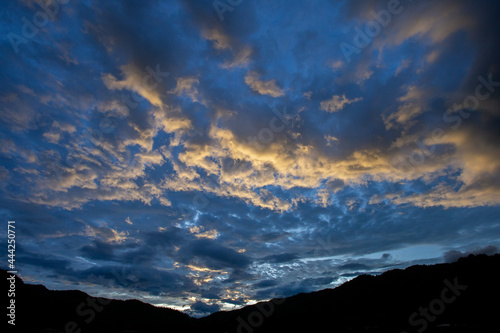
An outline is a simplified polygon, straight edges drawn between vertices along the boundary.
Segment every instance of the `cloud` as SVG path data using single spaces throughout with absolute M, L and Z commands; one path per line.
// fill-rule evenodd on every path
M 197 301 L 191 305 L 190 309 L 197 313 L 205 314 L 209 313 L 213 313 L 219 311 L 220 311 L 220 306 L 217 304 L 208 304 L 201 301 Z
M 157 110 L 155 113 L 155 120 L 157 121 L 158 127 L 167 133 L 174 133 L 178 135 L 177 140 L 180 140 L 180 135 L 189 130 L 193 129 L 193 125 L 191 120 L 183 115 L 177 108 L 173 110 Z M 172 140 L 171 146 L 174 146 L 176 141 Z
M 460 132 L 449 132 L 437 139 L 430 133 L 425 133 L 423 140 L 424 147 L 429 148 L 421 163 L 417 164 L 408 171 L 407 176 L 413 173 L 412 178 L 427 178 L 428 182 L 441 175 L 447 175 L 453 170 L 459 173 L 456 177 L 460 184 L 459 188 L 455 188 L 446 182 L 436 183 L 433 188 L 423 192 L 406 195 L 396 194 L 389 194 L 385 196 L 395 203 L 400 204 L 410 203 L 420 207 L 433 207 L 437 206 L 450 207 L 463 207 L 492 206 L 498 204 L 499 185 L 496 175 L 497 170 L 500 170 L 500 161 L 497 157 L 498 153 L 497 147 L 489 143 L 489 139 L 475 129 L 469 126 L 464 126 Z M 438 150 L 442 147 L 453 147 L 453 154 L 448 150 Z M 418 139 L 407 140 L 414 144 Z M 486 126 L 483 131 L 490 132 Z M 375 197 L 373 202 L 378 202 Z M 418 152 L 423 152 L 419 148 Z
M 4 93 L 0 98 L 1 103 L 2 101 L 2 112 L 0 112 L 0 118 L 4 123 L 9 124 L 12 130 L 16 132 L 21 132 L 37 128 L 36 122 L 40 117 L 40 112 L 29 102 L 38 97 L 32 90 L 23 85 L 19 85 L 15 91 L 16 92 L 10 92 Z
M 274 79 L 267 81 L 263 81 L 259 79 L 259 73 L 252 71 L 248 71 L 245 77 L 245 82 L 253 91 L 257 92 L 262 95 L 268 95 L 274 97 L 279 97 L 284 95 L 284 91 L 276 85 L 276 80 Z
M 205 228 L 202 226 L 194 226 L 189 229 L 191 233 L 195 235 L 196 239 L 197 238 L 216 239 L 219 234 L 215 229 L 205 231 Z
M 199 82 L 199 80 L 195 77 L 178 77 L 176 87 L 170 93 L 176 94 L 178 96 L 188 96 L 194 102 L 198 102 L 198 97 L 199 93 L 196 87 L 195 87 Z
M 473 248 L 479 244 L 498 244 L 499 225 L 491 217 L 499 215 L 499 101 L 496 83 L 499 79 L 497 29 L 500 6 L 493 1 L 411 2 L 348 64 L 335 56 L 335 48 L 355 35 L 353 28 L 374 19 L 369 12 L 381 10 L 388 2 L 353 1 L 242 3 L 220 21 L 210 1 L 181 1 L 140 3 L 119 1 L 67 3 L 61 15 L 16 54 L 7 39 L 0 46 L 5 65 L 1 68 L 0 97 L 0 214 L 3 220 L 16 220 L 26 250 L 18 252 L 27 276 L 56 289 L 79 288 L 124 298 L 140 298 L 185 310 L 199 300 L 192 313 L 215 310 L 215 304 L 224 310 L 258 300 L 336 286 L 362 272 L 375 274 L 394 267 L 403 268 L 412 263 L 435 263 L 446 249 Z M 453 106 L 474 95 L 480 76 L 493 83 L 479 91 L 490 94 L 475 111 Z M 32 17 L 33 9 L 12 0 L 6 8 L 9 17 Z M 6 21 L 6 28 L 17 32 L 21 27 Z
M 329 65 L 333 70 L 337 70 L 341 68 L 346 64 L 341 60 L 333 61 L 334 60 L 330 61 Z
M 253 52 L 251 48 L 247 46 L 244 46 L 235 54 L 233 59 L 225 62 L 221 65 L 222 68 L 231 69 L 231 68 L 242 67 L 247 66 L 251 60 L 251 56 Z
M 60 123 L 56 121 L 55 120 L 52 124 L 52 127 L 61 131 L 64 132 L 71 134 L 75 132 L 76 132 L 76 128 L 74 125 L 67 123 Z
M 214 48 L 220 52 L 223 51 L 230 51 L 233 55 L 233 59 L 227 60 L 219 66 L 222 68 L 228 69 L 245 66 L 250 62 L 250 58 L 253 52 L 251 47 L 239 43 L 233 39 L 227 34 L 219 27 L 215 27 L 210 29 L 203 29 L 202 34 L 203 38 L 212 41 Z
M 327 142 L 327 146 L 332 146 L 339 142 L 339 139 L 333 136 L 329 135 L 325 135 L 324 137 Z
M 230 37 L 226 34 L 219 28 L 214 28 L 210 29 L 207 29 L 202 32 L 203 39 L 204 38 L 213 42 L 213 46 L 218 50 L 229 50 L 232 48 L 231 45 Z
M 339 96 L 341 95 L 333 95 L 331 99 L 327 100 L 321 102 L 320 107 L 321 110 L 324 110 L 331 113 L 340 111 L 341 110 L 347 105 L 363 100 L 363 98 L 361 97 L 355 98 L 350 100 L 345 95 Z
M 249 257 L 234 250 L 223 246 L 212 240 L 206 239 L 199 239 L 190 242 L 184 246 L 180 248 L 178 255 L 180 261 L 187 264 L 191 262 L 195 259 L 199 260 L 205 267 L 216 270 L 231 268 L 236 269 L 242 269 L 247 267 L 251 262 Z
M 462 251 L 452 250 L 448 251 L 444 253 L 444 259 L 446 263 L 450 263 L 455 262 L 460 258 L 462 257 L 466 257 L 470 255 L 477 255 L 482 254 L 491 255 L 499 253 L 500 251 L 497 247 L 492 245 L 489 245 L 482 248 L 478 248 L 473 250 L 461 252 Z
M 153 79 L 152 75 L 147 73 L 146 69 L 142 70 L 138 69 L 134 64 L 128 64 L 120 67 L 122 74 L 124 77 L 121 81 L 111 74 L 105 72 L 102 76 L 102 80 L 108 89 L 113 90 L 129 90 L 135 92 L 147 100 L 153 105 L 159 107 L 163 105 L 160 95 L 153 87 L 156 84 L 151 84 L 149 80 Z M 159 77 L 162 81 L 163 78 Z
M 346 264 L 339 266 L 339 268 L 344 270 L 351 271 L 368 270 L 370 267 L 364 264 L 358 263 L 350 263 Z
M 125 231 L 121 232 L 105 226 L 96 226 L 86 225 L 85 232 L 86 235 L 92 238 L 96 238 L 106 243 L 114 244 L 112 243 L 118 244 L 122 243 L 128 239 L 128 232 Z
M 413 15 L 409 15 L 412 23 L 407 22 L 398 24 L 398 29 L 395 35 L 395 43 L 400 44 L 405 40 L 414 37 L 421 39 L 429 38 L 434 43 L 439 43 L 458 31 L 465 30 L 469 27 L 474 24 L 474 19 L 463 10 L 465 9 L 460 3 L 451 3 L 447 4 L 439 4 L 432 8 L 427 7 L 421 4 L 414 7 Z M 447 15 L 441 16 L 431 15 L 432 11 L 446 10 Z M 458 16 L 461 20 L 457 20 Z
M 116 260 L 114 253 L 114 247 L 105 242 L 100 241 L 96 240 L 90 244 L 82 247 L 81 252 L 84 257 L 95 260 Z
M 399 106 L 398 111 L 390 115 L 386 118 L 384 120 L 387 129 L 390 129 L 393 125 L 394 122 L 404 125 L 407 125 L 410 121 L 423 112 L 427 95 L 424 90 L 415 86 L 409 86 L 405 95 L 399 98 L 398 97 L 398 101 L 403 102 L 403 105 Z
M 292 261 L 298 258 L 299 257 L 295 254 L 291 253 L 283 253 L 283 254 L 267 256 L 261 259 L 262 261 L 267 262 L 280 263 Z
M 47 132 L 43 134 L 43 136 L 48 142 L 52 143 L 56 143 L 58 142 L 60 138 L 60 134 L 58 133 L 51 132 Z

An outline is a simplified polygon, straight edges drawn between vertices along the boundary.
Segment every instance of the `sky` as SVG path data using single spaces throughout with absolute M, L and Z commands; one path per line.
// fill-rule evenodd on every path
M 334 287 L 361 274 L 377 274 L 393 268 L 452 261 L 469 253 L 496 253 L 500 244 L 500 48 L 499 1 L 351 0 L 271 1 L 251 0 L 51 1 L 3 0 L 0 15 L 0 220 L 16 220 L 16 266 L 25 282 L 42 284 L 52 289 L 80 289 L 92 295 L 121 299 L 136 298 L 155 305 L 172 307 L 197 317 L 269 299 Z M 6 244 L 7 232 L 2 230 L 2 244 Z M 7 266 L 4 250 L 1 268 Z

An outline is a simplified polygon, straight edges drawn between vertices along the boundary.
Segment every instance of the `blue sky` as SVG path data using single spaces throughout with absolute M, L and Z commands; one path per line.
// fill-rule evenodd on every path
M 498 22 L 500 7 L 496 1 L 251 1 L 52 1 L 47 7 L 30 0 L 8 1 L 2 5 L 0 54 L 2 58 L 0 89 L 0 217 L 16 221 L 17 263 L 20 274 L 27 282 L 40 283 L 54 289 L 80 289 L 97 296 L 132 298 L 179 309 L 197 317 L 221 309 L 228 310 L 265 299 L 330 288 L 363 273 L 377 273 L 414 264 L 444 262 L 465 253 L 495 252 L 500 244 L 500 147 L 500 74 Z

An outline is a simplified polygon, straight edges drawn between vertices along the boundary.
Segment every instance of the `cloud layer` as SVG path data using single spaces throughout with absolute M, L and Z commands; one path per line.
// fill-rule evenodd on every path
M 500 162 L 500 68 L 497 30 L 500 7 L 494 0 L 475 3 L 468 1 L 402 1 L 390 19 L 380 21 L 388 1 L 267 2 L 244 1 L 221 15 L 210 1 L 72 2 L 57 5 L 57 13 L 46 13 L 35 1 L 9 1 L 2 16 L 1 31 L 2 80 L 0 98 L 1 218 L 19 221 L 19 260 L 26 278 L 60 288 L 81 288 L 108 296 L 142 298 L 150 303 L 172 306 L 199 315 L 268 298 L 333 286 L 362 272 L 377 272 L 414 263 L 438 261 L 485 245 L 499 246 Z M 359 49 L 347 59 L 340 45 L 347 44 Z M 44 24 L 35 20 L 38 12 L 51 17 Z M 378 24 L 378 32 L 367 30 Z

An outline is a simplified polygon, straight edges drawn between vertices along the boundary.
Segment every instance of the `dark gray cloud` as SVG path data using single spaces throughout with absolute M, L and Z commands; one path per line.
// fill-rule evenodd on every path
M 491 245 L 489 245 L 482 248 L 479 248 L 467 251 L 463 251 L 451 250 L 444 253 L 444 258 L 445 262 L 450 263 L 457 261 L 458 259 L 462 257 L 466 257 L 470 255 L 477 255 L 481 254 L 492 255 L 498 253 L 500 251 L 498 247 Z
M 198 302 L 193 303 L 190 307 L 195 313 L 208 314 L 219 311 L 220 309 L 219 305 L 215 304 L 211 304 L 211 305 L 205 303 L 201 301 L 196 301 Z
M 251 261 L 246 255 L 238 253 L 232 249 L 223 246 L 211 240 L 201 239 L 190 242 L 180 250 L 180 257 L 185 263 L 190 262 L 192 258 L 200 259 L 206 266 L 214 269 L 218 269 L 230 267 L 238 269 L 247 267 Z
M 270 255 L 263 258 L 261 260 L 266 262 L 281 263 L 292 261 L 298 258 L 298 257 L 296 254 L 292 253 L 284 253 L 282 254 Z
M 114 247 L 106 243 L 100 241 L 94 240 L 91 244 L 83 246 L 80 251 L 81 251 L 82 255 L 90 259 L 101 260 L 115 260 L 114 251 Z
M 350 264 L 346 264 L 339 266 L 339 268 L 344 270 L 353 271 L 368 270 L 370 267 L 364 264 L 358 263 L 348 263 Z

